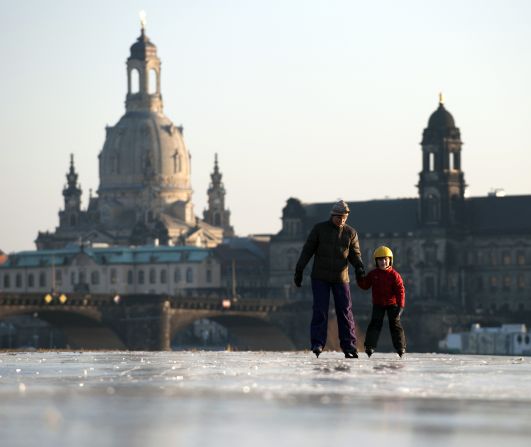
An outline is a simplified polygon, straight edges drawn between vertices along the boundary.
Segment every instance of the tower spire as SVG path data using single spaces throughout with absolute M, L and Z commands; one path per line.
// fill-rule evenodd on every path
M 218 156 L 216 152 L 214 163 L 214 169 L 211 175 L 211 182 L 207 192 L 208 196 L 208 207 L 204 212 L 204 220 L 211 225 L 223 228 L 224 230 L 224 236 L 234 236 L 234 230 L 230 223 L 230 211 L 225 209 L 225 196 L 226 192 L 222 180 L 222 175 L 219 169 Z
M 150 40 L 145 33 L 146 23 L 146 16 L 144 11 L 140 11 L 140 18 L 141 28 L 140 35 L 136 41 L 130 48 L 130 56 L 127 61 L 127 69 L 128 91 L 126 98 L 126 111 L 146 111 L 163 113 L 163 106 L 160 85 L 161 62 L 157 55 L 157 48 Z

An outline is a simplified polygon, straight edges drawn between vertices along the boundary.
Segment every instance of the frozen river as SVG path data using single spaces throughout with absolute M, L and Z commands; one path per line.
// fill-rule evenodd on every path
M 390 354 L 375 354 L 372 359 L 346 360 L 338 353 L 325 352 L 318 360 L 306 352 L 267 353 L 263 352 L 94 352 L 73 352 L 0 353 L 0 443 L 1 447 L 22 446 L 241 446 L 347 446 L 351 445 L 436 446 L 529 446 L 531 437 L 531 359 L 527 357 L 461 356 L 410 353 L 403 361 Z

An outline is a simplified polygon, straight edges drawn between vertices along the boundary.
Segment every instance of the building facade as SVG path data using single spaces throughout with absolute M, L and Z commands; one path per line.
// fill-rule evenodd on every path
M 486 197 L 465 197 L 466 186 L 461 161 L 461 136 L 453 117 L 445 108 L 441 98 L 437 109 L 430 117 L 421 142 L 422 161 L 418 184 L 418 197 L 414 198 L 362 201 L 348 201 L 351 211 L 348 223 L 358 231 L 363 259 L 368 269 L 373 268 L 372 252 L 378 246 L 387 244 L 395 253 L 395 266 L 404 278 L 409 302 L 440 308 L 465 309 L 472 312 L 483 313 L 531 311 L 531 195 L 517 196 L 501 196 L 493 193 Z M 304 241 L 315 223 L 328 219 L 332 203 L 303 203 L 295 198 L 289 198 L 283 210 L 281 231 L 272 238 L 270 249 L 270 286 L 283 288 L 287 296 L 310 296 L 309 279 L 310 266 L 307 267 L 303 290 L 296 290 L 292 284 L 294 268 Z M 368 300 L 367 293 L 359 290 L 353 285 L 354 300 Z
M 65 294 L 76 292 L 82 292 L 98 294 L 154 295 L 164 294 L 172 296 L 181 296 L 203 294 L 219 289 L 221 284 L 221 266 L 211 249 L 181 246 L 172 246 L 111 247 L 99 248 L 80 245 L 74 245 L 61 249 L 28 251 L 10 254 L 7 261 L 0 267 L 0 292 L 13 293 L 46 293 Z
M 72 156 L 64 192 L 64 206 L 59 215 L 59 225 L 54 232 L 39 232 L 36 241 L 37 249 L 54 249 L 79 240 L 117 245 L 143 245 L 158 240 L 160 244 L 189 245 L 205 247 L 214 247 L 222 241 L 224 229 L 220 225 L 210 224 L 195 216 L 192 198 L 191 173 L 191 156 L 184 142 L 182 126 L 177 126 L 164 114 L 161 87 L 161 62 L 157 54 L 157 47 L 149 40 L 143 26 L 140 35 L 130 49 L 130 55 L 126 62 L 127 76 L 127 91 L 125 103 L 125 113 L 115 125 L 106 127 L 106 138 L 99 156 L 99 170 L 100 182 L 96 197 L 91 195 L 87 208 L 82 210 L 81 201 L 82 191 L 77 181 L 78 177 Z M 229 230 L 228 213 L 220 221 Z

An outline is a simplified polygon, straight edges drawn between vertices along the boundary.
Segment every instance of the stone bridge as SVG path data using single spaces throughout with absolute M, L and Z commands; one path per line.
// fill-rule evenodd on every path
M 64 303 L 55 295 L 48 304 L 42 293 L 7 294 L 0 292 L 0 319 L 17 315 L 32 315 L 62 330 L 67 338 L 69 346 L 75 349 L 120 349 L 143 350 L 170 350 L 172 341 L 176 333 L 184 329 L 199 319 L 208 319 L 219 323 L 243 341 L 240 348 L 272 350 L 283 349 L 297 349 L 308 346 L 308 326 L 310 319 L 311 303 L 304 301 L 297 302 L 271 299 L 253 299 L 223 300 L 219 298 L 191 297 L 177 297 L 157 295 L 121 295 L 69 294 Z
M 280 299 L 243 298 L 225 301 L 219 298 L 191 297 L 178 297 L 159 295 L 121 295 L 70 294 L 63 304 L 56 295 L 47 304 L 42 293 L 5 294 L 0 292 L 0 319 L 18 315 L 32 315 L 63 331 L 71 348 L 82 349 L 171 350 L 171 342 L 177 333 L 199 319 L 209 319 L 222 325 L 239 340 L 238 349 L 273 350 L 307 349 L 309 344 L 309 325 L 311 318 L 311 300 L 291 301 Z M 449 329 L 467 330 L 473 322 L 486 326 L 497 326 L 503 323 L 520 323 L 531 324 L 531 315 L 498 314 L 482 315 L 472 314 L 434 306 L 429 307 L 412 305 L 406 309 L 403 320 L 410 351 L 423 352 L 437 350 L 439 340 L 444 338 Z M 358 331 L 358 349 L 363 350 L 363 336 L 370 317 L 370 305 L 354 307 L 354 314 Z M 331 308 L 327 348 L 339 350 L 335 314 Z M 382 332 L 380 344 L 381 350 L 392 350 L 386 323 Z

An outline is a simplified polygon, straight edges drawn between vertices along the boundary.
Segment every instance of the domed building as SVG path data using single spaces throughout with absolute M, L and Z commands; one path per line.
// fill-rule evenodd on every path
M 72 156 L 66 185 L 63 193 L 65 201 L 64 209 L 59 212 L 60 222 L 55 232 L 40 232 L 36 240 L 37 249 L 59 248 L 70 242 L 81 240 L 112 245 L 140 245 L 157 241 L 162 244 L 188 245 L 213 247 L 222 242 L 223 228 L 209 224 L 194 215 L 191 181 L 191 158 L 183 138 L 183 128 L 175 125 L 163 112 L 163 102 L 161 92 L 161 62 L 157 54 L 157 48 L 148 38 L 142 25 L 140 36 L 130 49 L 130 55 L 127 61 L 127 79 L 126 112 L 115 125 L 106 127 L 106 138 L 99 156 L 100 183 L 97 197 L 90 197 L 87 210 L 81 211 L 81 189 L 77 183 L 77 177 Z

